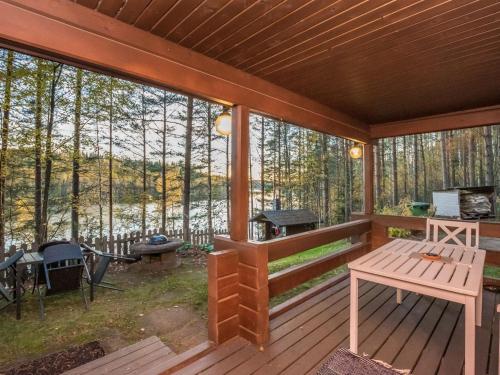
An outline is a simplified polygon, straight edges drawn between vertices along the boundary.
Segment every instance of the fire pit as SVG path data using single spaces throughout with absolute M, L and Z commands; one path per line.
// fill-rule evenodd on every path
M 174 268 L 178 266 L 176 251 L 182 244 L 182 241 L 177 239 L 169 240 L 163 235 L 157 235 L 151 237 L 148 241 L 144 241 L 131 245 L 131 253 L 137 256 L 142 256 L 142 263 L 148 263 L 159 262 L 166 268 Z

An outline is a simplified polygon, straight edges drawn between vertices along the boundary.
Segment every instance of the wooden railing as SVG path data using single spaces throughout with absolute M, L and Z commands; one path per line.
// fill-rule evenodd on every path
M 365 235 L 364 239 L 341 251 L 323 256 L 308 262 L 271 274 L 268 279 L 269 291 L 269 296 L 273 297 L 283 293 L 309 280 L 317 277 L 362 255 L 368 251 L 371 247 Z M 370 220 L 362 219 L 330 227 L 273 240 L 266 243 L 268 250 L 268 261 L 276 260 L 323 245 L 337 241 L 353 237 L 357 238 L 370 232 L 371 228 Z
M 389 215 L 372 215 L 368 216 L 361 214 L 353 214 L 352 219 L 370 219 L 372 222 L 372 245 L 374 249 L 392 240 L 389 234 L 389 228 L 400 228 L 415 231 L 420 231 L 424 232 L 426 229 L 426 217 L 412 217 Z M 479 232 L 481 237 L 500 238 L 500 223 L 496 222 L 480 221 L 479 225 L 480 227 Z M 482 248 L 487 251 L 486 262 L 488 264 L 500 266 L 500 248 L 495 246 L 491 248 L 482 246 Z
M 264 242 L 246 241 L 234 241 L 226 236 L 215 236 L 216 252 L 209 255 L 209 336 L 214 342 L 220 343 L 236 335 L 240 335 L 257 344 L 263 344 L 268 340 L 269 328 L 269 319 L 282 313 L 347 277 L 343 274 L 316 286 L 301 295 L 292 298 L 275 308 L 269 310 L 269 298 L 283 293 L 307 281 L 346 263 L 392 240 L 388 233 L 391 227 L 407 229 L 413 231 L 425 231 L 425 218 L 384 215 L 370 215 L 352 214 L 353 221 L 343 224 Z M 318 246 L 349 238 L 352 244 L 348 248 L 269 275 L 268 270 L 268 262 L 286 257 Z M 500 223 L 480 222 L 480 236 L 500 238 Z M 490 264 L 500 265 L 500 249 L 487 249 L 486 261 Z
M 135 232 L 113 235 L 109 237 L 105 236 L 101 238 L 95 237 L 79 238 L 79 243 L 84 243 L 99 250 L 106 251 L 115 254 L 122 255 L 126 255 L 130 254 L 130 245 L 139 242 L 144 238 L 140 230 Z M 227 230 L 217 230 L 211 233 L 206 230 L 194 230 L 190 232 L 188 241 L 194 246 L 198 246 L 213 243 L 213 239 L 215 235 L 227 234 Z M 22 244 L 9 246 L 6 252 L 0 251 L 0 260 L 6 259 L 4 257 L 13 254 L 17 250 L 21 249 L 27 252 L 33 252 L 39 250 L 36 243 L 29 244 L 23 243 Z M 163 234 L 170 238 L 183 239 L 183 230 L 169 230 Z M 162 233 L 161 229 L 154 229 L 146 231 L 145 238 L 148 239 L 153 235 Z
M 317 277 L 362 255 L 371 249 L 370 240 L 371 222 L 367 218 L 355 221 L 263 242 L 247 241 L 234 241 L 225 236 L 216 236 L 215 241 L 216 252 L 209 255 L 209 337 L 217 343 L 223 342 L 237 333 L 254 343 L 263 344 L 268 340 L 269 314 L 269 298 L 287 291 L 313 278 Z M 343 250 L 273 274 L 268 275 L 268 262 L 282 258 L 343 239 L 354 239 L 354 244 Z M 237 273 L 237 287 L 233 284 Z M 273 310 L 272 314 L 277 315 L 277 311 Z M 294 304 L 301 302 L 295 299 Z M 283 311 L 291 306 L 287 305 Z M 240 301 L 236 306 L 235 301 Z

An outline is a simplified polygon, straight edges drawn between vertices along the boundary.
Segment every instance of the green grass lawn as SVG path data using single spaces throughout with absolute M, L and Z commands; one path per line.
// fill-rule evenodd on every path
M 0 312 L 0 368 L 16 362 L 39 357 L 45 354 L 65 349 L 71 345 L 97 340 L 101 342 L 111 342 L 113 350 L 155 334 L 174 350 L 183 351 L 199 342 L 206 340 L 207 298 L 207 275 L 205 262 L 194 262 L 189 258 L 184 258 L 181 267 L 171 271 L 153 271 L 146 269 L 137 270 L 132 267 L 113 271 L 108 279 L 119 286 L 125 288 L 125 293 L 97 288 L 95 301 L 91 305 L 89 311 L 85 311 L 80 294 L 76 292 L 46 297 L 46 318 L 43 322 L 39 320 L 37 294 L 31 295 L 28 291 L 23 301 L 23 318 L 19 321 L 15 320 L 14 305 Z M 348 246 L 348 241 L 338 241 L 269 263 L 269 273 L 273 273 L 317 258 L 340 250 Z M 327 279 L 346 270 L 346 266 L 342 266 L 270 300 L 270 305 L 274 306 Z
M 344 240 L 324 245 L 281 259 L 269 263 L 269 274 L 274 273 L 295 265 L 310 261 L 315 259 L 346 248 L 350 244 L 345 240 Z M 273 307 L 322 282 L 329 278 L 341 273 L 347 271 L 347 266 L 343 265 L 324 274 L 319 277 L 302 284 L 282 294 L 270 299 L 270 306 Z
M 113 337 L 125 345 L 145 338 L 145 332 L 140 331 L 144 324 L 144 316 L 158 308 L 186 306 L 196 312 L 202 320 L 206 320 L 207 304 L 207 277 L 205 268 L 185 262 L 182 266 L 173 271 L 151 272 L 116 272 L 111 275 L 110 280 L 127 289 L 125 293 L 97 288 L 95 301 L 91 303 L 89 311 L 85 311 L 80 293 L 76 292 L 46 297 L 46 321 L 39 321 L 37 294 L 26 293 L 23 303 L 23 320 L 15 321 L 14 305 L 1 312 L 0 327 L 0 367 L 10 363 L 35 357 L 48 353 L 64 349 L 70 345 Z M 162 339 L 169 341 L 168 333 Z
M 496 266 L 492 266 L 486 265 L 484 269 L 484 276 L 492 278 L 500 279 L 500 267 Z

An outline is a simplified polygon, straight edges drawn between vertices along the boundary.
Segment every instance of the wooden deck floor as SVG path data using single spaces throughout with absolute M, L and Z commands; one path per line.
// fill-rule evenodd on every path
M 396 305 L 395 289 L 365 282 L 360 287 L 360 351 L 389 363 L 398 368 L 411 369 L 415 375 L 439 374 L 444 375 L 461 374 L 464 360 L 464 310 L 461 305 L 406 292 L 402 305 Z M 209 354 L 181 370 L 177 374 L 285 374 L 314 374 L 321 363 L 339 346 L 348 347 L 349 329 L 349 280 L 345 280 L 272 320 L 270 342 L 261 353 L 258 348 L 239 338 L 225 343 Z M 483 325 L 476 331 L 476 374 L 497 374 L 498 358 L 498 322 L 494 307 L 500 302 L 500 295 L 485 291 L 483 306 Z

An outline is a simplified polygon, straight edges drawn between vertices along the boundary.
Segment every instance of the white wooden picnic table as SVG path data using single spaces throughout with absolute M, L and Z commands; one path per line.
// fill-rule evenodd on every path
M 463 304 L 465 305 L 465 375 L 474 375 L 475 361 L 475 326 L 481 326 L 483 271 L 486 251 L 456 245 L 401 239 L 397 239 L 359 258 L 348 264 L 351 279 L 350 312 L 350 350 L 356 354 L 358 350 L 358 280 L 364 280 L 397 288 L 397 302 L 401 304 L 401 290 L 405 290 Z M 432 261 L 422 258 L 419 254 L 428 252 L 440 254 L 444 259 Z

